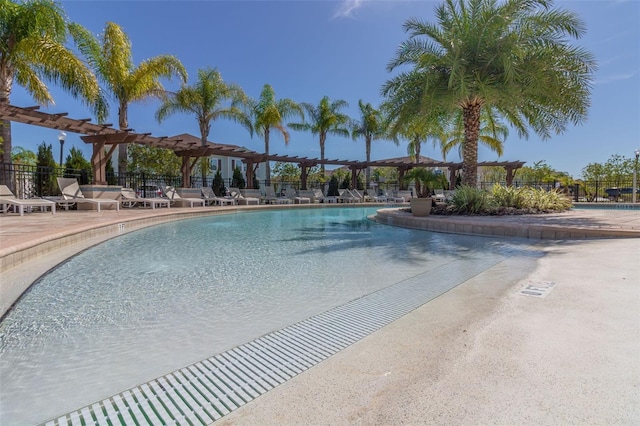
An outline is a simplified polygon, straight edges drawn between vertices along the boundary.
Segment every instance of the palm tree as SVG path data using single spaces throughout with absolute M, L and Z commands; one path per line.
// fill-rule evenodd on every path
M 290 138 L 289 133 L 286 127 L 283 123 L 283 120 L 297 115 L 304 121 L 304 114 L 300 105 L 289 99 L 276 100 L 274 90 L 269 84 L 265 84 L 258 100 L 253 107 L 254 125 L 257 134 L 264 137 L 265 145 L 265 153 L 268 158 L 269 154 L 269 148 L 270 130 L 273 128 L 279 131 L 282 135 L 286 144 L 288 144 Z M 270 164 L 268 160 L 266 162 L 266 179 L 268 185 L 270 181 Z
M 343 100 L 338 100 L 331 102 L 328 96 L 324 96 L 317 106 L 307 103 L 300 104 L 306 112 L 307 117 L 310 119 L 310 123 L 290 123 L 289 127 L 295 130 L 306 131 L 319 135 L 319 139 L 322 163 L 321 166 L 321 173 L 324 177 L 325 169 L 324 161 L 325 159 L 325 145 L 327 134 L 349 137 L 349 132 L 348 128 L 351 120 L 348 116 L 339 112 L 343 108 L 348 107 L 348 103 Z
M 361 117 L 360 121 L 352 123 L 352 137 L 354 141 L 359 137 L 365 137 L 366 153 L 366 161 L 368 164 L 371 160 L 371 144 L 372 140 L 382 139 L 386 137 L 386 123 L 380 110 L 375 109 L 370 103 L 365 103 L 361 100 L 359 100 L 359 108 Z M 367 166 L 366 173 L 366 188 L 369 188 L 371 173 L 371 168 Z
M 489 107 L 484 107 L 481 111 L 481 122 L 478 135 L 478 142 L 483 144 L 498 155 L 500 158 L 503 154 L 504 141 L 508 135 L 508 129 L 499 119 L 494 109 Z M 445 134 L 441 144 L 441 149 L 443 158 L 446 162 L 446 155 L 456 147 L 459 149 L 460 156 L 462 157 L 464 144 L 464 120 L 462 111 L 458 111 L 449 131 Z
M 198 70 L 198 81 L 192 86 L 184 86 L 175 93 L 165 96 L 161 105 L 156 113 L 156 119 L 161 122 L 174 113 L 181 112 L 195 115 L 199 125 L 202 146 L 206 146 L 211 127 L 211 122 L 220 118 L 230 119 L 243 125 L 252 135 L 253 129 L 250 119 L 243 109 L 248 104 L 248 100 L 243 90 L 237 85 L 224 82 L 218 70 L 208 68 Z M 204 157 L 201 160 L 201 167 L 203 183 L 206 187 L 206 177 L 208 169 L 208 158 Z
M 17 83 L 28 91 L 36 102 L 45 106 L 52 105 L 54 101 L 44 81 L 49 81 L 59 85 L 73 96 L 82 100 L 100 118 L 101 112 L 95 102 L 99 92 L 99 87 L 95 76 L 74 53 L 64 46 L 67 39 L 68 31 L 65 13 L 58 4 L 50 0 L 30 0 L 20 3 L 7 0 L 0 0 L 0 76 L 0 104 L 9 105 L 13 84 Z M 0 138 L 3 142 L 3 163 L 11 163 L 12 148 L 11 121 L 3 120 L 0 126 Z
M 392 101 L 385 101 L 382 106 L 387 122 L 388 134 L 398 146 L 400 138 L 408 140 L 407 150 L 408 154 L 415 162 L 420 162 L 422 143 L 432 138 L 434 147 L 438 141 L 441 145 L 445 139 L 445 128 L 447 124 L 448 117 L 441 112 L 433 111 L 429 114 L 417 115 L 401 114 L 402 106 L 394 104 Z
M 74 24 L 70 25 L 70 31 L 80 51 L 105 85 L 118 104 L 119 129 L 124 130 L 129 128 L 128 117 L 128 107 L 130 103 L 145 100 L 151 97 L 161 98 L 164 93 L 164 88 L 158 79 L 180 76 L 183 82 L 187 82 L 187 73 L 180 61 L 175 56 L 167 55 L 162 55 L 142 61 L 138 67 L 134 67 L 131 46 L 131 42 L 120 26 L 108 21 L 100 41 L 84 28 Z M 126 172 L 127 156 L 127 144 L 120 144 L 118 155 L 118 172 L 122 174 Z
M 577 39 L 585 33 L 584 23 L 572 12 L 553 8 L 552 0 L 446 0 L 435 10 L 437 24 L 426 23 L 414 18 L 405 22 L 404 27 L 410 38 L 401 44 L 394 59 L 388 65 L 389 72 L 405 65 L 413 66 L 384 84 L 381 92 L 395 103 L 403 105 L 403 114 L 420 115 L 427 111 L 440 108 L 446 111 L 462 110 L 464 125 L 463 166 L 464 183 L 475 186 L 477 173 L 477 150 L 483 105 L 494 107 L 523 137 L 527 137 L 529 127 L 544 138 L 564 131 L 569 123 L 579 124 L 585 120 L 589 104 L 590 86 L 596 66 L 594 57 L 588 52 L 567 42 L 568 37 Z

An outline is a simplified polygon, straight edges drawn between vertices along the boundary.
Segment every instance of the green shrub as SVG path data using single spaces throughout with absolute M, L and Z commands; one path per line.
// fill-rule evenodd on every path
M 451 202 L 453 205 L 456 212 L 462 214 L 475 214 L 488 213 L 493 210 L 493 203 L 490 194 L 486 191 L 477 189 L 473 187 L 465 185 L 461 185 L 454 193 Z

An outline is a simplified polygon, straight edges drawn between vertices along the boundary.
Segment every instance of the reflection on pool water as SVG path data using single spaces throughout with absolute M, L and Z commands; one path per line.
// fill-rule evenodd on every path
M 486 261 L 488 266 L 515 253 L 518 242 L 408 230 L 381 225 L 365 220 L 376 209 L 332 208 L 252 212 L 180 221 L 127 234 L 91 248 L 55 269 L 36 283 L 0 324 L 0 424 L 35 424 L 119 392 L 354 299 L 451 262 L 463 260 Z

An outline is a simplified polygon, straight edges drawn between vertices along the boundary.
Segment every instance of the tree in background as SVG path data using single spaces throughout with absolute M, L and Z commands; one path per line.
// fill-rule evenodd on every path
M 488 107 L 481 108 L 480 126 L 478 132 L 478 141 L 495 153 L 499 157 L 503 156 L 504 144 L 508 135 L 508 128 L 499 120 L 497 112 L 494 108 Z M 441 143 L 441 149 L 444 162 L 446 160 L 446 155 L 456 147 L 461 158 L 463 157 L 464 145 L 464 118 L 462 112 L 458 110 L 449 126 L 450 128 L 444 135 L 444 139 Z
M 309 123 L 290 123 L 289 127 L 295 130 L 302 131 L 309 131 L 313 134 L 319 136 L 319 140 L 321 156 L 321 160 L 325 161 L 325 143 L 328 135 L 333 135 L 349 137 L 349 126 L 351 121 L 348 116 L 340 112 L 341 109 L 348 107 L 348 103 L 343 100 L 337 100 L 332 102 L 328 96 L 324 96 L 317 106 L 307 103 L 301 104 L 306 113 Z M 325 169 L 324 164 L 321 164 L 321 170 L 324 175 Z
M 226 191 L 225 190 L 225 185 L 220 170 L 217 170 L 212 183 L 212 189 L 217 196 L 224 196 Z
M 178 75 L 183 82 L 187 82 L 187 74 L 182 64 L 175 56 L 167 55 L 161 55 L 145 60 L 136 67 L 134 66 L 130 40 L 121 27 L 113 22 L 107 22 L 101 40 L 93 36 L 89 31 L 77 24 L 70 24 L 69 30 L 79 50 L 118 104 L 118 112 L 119 126 L 121 130 L 129 129 L 128 114 L 128 108 L 130 103 L 163 96 L 164 88 L 160 82 L 160 78 L 171 78 Z M 118 148 L 118 174 L 124 174 L 127 168 L 128 150 L 128 144 L 120 144 Z M 106 98 L 102 97 L 102 103 L 108 108 Z
M 300 183 L 301 179 L 301 169 L 297 165 L 290 163 L 280 162 L 276 162 L 273 168 L 273 172 L 274 180 L 279 183 L 285 182 L 290 183 Z
M 248 115 L 245 111 L 249 104 L 249 100 L 240 86 L 232 83 L 225 83 L 218 70 L 208 68 L 199 70 L 197 82 L 191 86 L 184 86 L 175 93 L 164 96 L 162 104 L 156 112 L 156 118 L 160 123 L 175 113 L 180 112 L 194 115 L 199 125 L 202 146 L 206 146 L 211 128 L 211 122 L 223 117 L 236 122 L 245 127 L 253 136 L 253 127 Z M 210 165 L 208 157 L 201 157 L 202 184 L 205 185 Z
M 129 158 L 127 166 L 128 172 L 135 173 L 144 173 L 169 176 L 176 176 L 180 174 L 181 161 L 171 149 L 159 148 L 146 145 L 132 144 L 128 152 Z
M 329 196 L 339 196 L 338 187 L 339 183 L 338 178 L 337 176 L 332 174 L 332 175 L 329 181 L 327 193 L 326 195 Z
M 105 114 L 97 101 L 99 94 L 99 87 L 95 76 L 87 66 L 70 50 L 65 47 L 68 31 L 65 13 L 58 4 L 50 0 L 28 0 L 20 3 L 7 0 L 0 0 L 0 104 L 9 105 L 14 82 L 23 87 L 37 103 L 47 106 L 53 104 L 53 99 L 44 81 L 49 81 L 60 86 L 74 97 L 84 102 L 100 119 Z M 12 154 L 11 121 L 3 120 L 0 129 L 0 136 L 3 146 L 3 163 L 10 163 Z
M 364 137 L 365 141 L 366 162 L 371 162 L 371 141 L 385 138 L 387 134 L 386 122 L 381 111 L 376 109 L 369 103 L 365 103 L 359 99 L 360 120 L 352 123 L 352 130 L 351 128 L 352 139 L 355 140 L 360 137 Z M 366 185 L 368 188 L 371 178 L 371 167 L 366 167 Z
M 231 183 L 231 187 L 234 188 L 244 189 L 246 186 L 246 182 L 241 170 L 237 165 L 234 169 Z
M 281 133 L 284 139 L 285 145 L 289 144 L 290 135 L 282 120 L 297 116 L 304 121 L 304 114 L 300 105 L 289 99 L 276 100 L 274 89 L 269 84 L 265 84 L 261 93 L 258 101 L 253 101 L 254 105 L 252 109 L 254 120 L 254 127 L 257 134 L 264 137 L 265 147 L 265 153 L 268 158 L 269 152 L 270 135 L 271 129 L 276 129 Z M 266 160 L 266 181 L 268 186 L 270 183 L 271 175 L 270 162 Z
M 409 35 L 409 39 L 401 44 L 388 67 L 389 72 L 409 65 L 409 70 L 401 72 L 383 85 L 382 92 L 399 110 L 399 115 L 405 117 L 419 117 L 441 110 L 447 115 L 461 110 L 464 123 L 463 162 L 463 183 L 473 187 L 477 186 L 477 167 L 478 143 L 483 108 L 495 108 L 522 137 L 528 137 L 530 127 L 545 140 L 553 133 L 562 133 L 569 124 L 581 124 L 586 118 L 590 100 L 590 89 L 596 67 L 594 56 L 582 48 L 569 45 L 568 38 L 580 38 L 585 32 L 585 24 L 573 12 L 554 8 L 552 0 L 511 0 L 500 2 L 493 0 L 446 0 L 435 9 L 436 24 L 428 23 L 412 18 L 405 22 L 404 29 Z
M 57 166 L 53 153 L 51 144 L 47 145 L 44 141 L 38 146 L 37 159 L 37 172 L 35 182 L 36 192 L 39 196 L 54 195 L 58 193 L 56 175 L 55 171 Z
M 37 162 L 37 155 L 32 151 L 24 148 L 20 146 L 15 146 L 12 150 L 12 160 L 11 162 L 15 164 L 19 164 L 31 166 L 35 166 Z
M 88 176 L 92 168 L 90 162 L 85 159 L 81 151 L 75 147 L 72 147 L 69 152 L 65 161 L 64 168 L 65 166 L 65 177 L 77 177 L 79 184 L 88 184 L 89 182 Z

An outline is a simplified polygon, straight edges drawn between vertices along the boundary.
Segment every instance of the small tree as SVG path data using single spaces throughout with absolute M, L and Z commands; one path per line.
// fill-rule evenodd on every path
M 231 187 L 235 188 L 244 189 L 246 185 L 246 182 L 241 170 L 240 167 L 236 166 L 234 170 L 232 178 Z
M 225 195 L 224 192 L 224 183 L 220 170 L 217 170 L 217 171 L 214 177 L 212 185 L 212 189 L 217 196 L 221 196 Z
M 336 176 L 332 175 L 330 180 L 329 183 L 327 194 L 327 196 L 337 196 L 339 195 L 338 188 L 338 180 Z
M 53 154 L 52 145 L 43 142 L 38 146 L 37 161 L 37 170 L 35 183 L 37 194 L 41 196 L 48 195 L 53 195 L 57 193 L 57 186 L 55 170 L 56 164 Z
M 91 167 L 91 163 L 85 159 L 81 151 L 75 147 L 72 147 L 65 161 L 65 177 L 77 177 L 80 184 L 88 184 L 89 182 L 88 178 Z
M 340 189 L 348 189 L 351 185 L 351 180 L 349 176 L 347 175 L 346 174 L 342 180 L 342 182 L 340 185 Z

